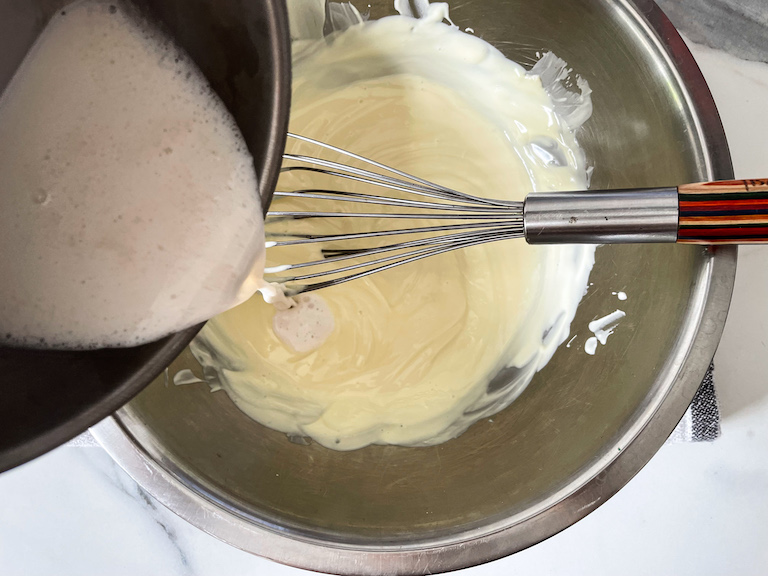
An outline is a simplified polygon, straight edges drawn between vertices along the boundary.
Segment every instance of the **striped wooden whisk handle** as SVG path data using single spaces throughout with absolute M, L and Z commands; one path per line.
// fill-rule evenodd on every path
M 754 180 L 734 180 L 682 185 L 678 187 L 679 221 L 678 242 L 696 244 L 733 244 L 768 243 L 768 178 Z

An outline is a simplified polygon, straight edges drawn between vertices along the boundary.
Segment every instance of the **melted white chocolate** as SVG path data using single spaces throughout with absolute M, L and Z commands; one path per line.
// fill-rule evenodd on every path
M 430 258 L 319 292 L 336 321 L 321 346 L 301 348 L 284 343 L 269 326 L 280 323 L 279 314 L 257 297 L 209 322 L 191 347 L 199 362 L 218 371 L 219 383 L 242 411 L 265 425 L 289 434 L 309 436 L 329 448 L 348 450 L 371 444 L 429 445 L 453 438 L 479 419 L 499 411 L 514 399 L 566 338 L 593 262 L 594 248 L 583 246 L 530 247 L 522 239 L 479 246 Z M 291 131 L 347 149 L 440 184 L 480 196 L 522 200 L 528 192 L 585 188 L 588 174 L 571 126 L 558 114 L 539 77 L 531 75 L 483 41 L 440 22 L 445 7 L 434 7 L 430 17 L 421 20 L 400 16 L 354 26 L 330 39 L 304 46 L 295 63 Z M 268 251 L 267 266 L 320 258 L 319 249 L 300 246 Z M 319 188 L 343 184 L 311 175 L 289 174 L 281 180 L 282 189 Z M 314 220 L 304 224 L 310 230 L 358 231 L 377 224 L 342 218 L 333 223 Z M 301 199 L 280 199 L 280 209 L 301 207 Z M 313 153 L 299 143 L 292 152 Z M 355 210 L 340 203 L 331 209 Z M 493 378 L 510 366 L 498 383 Z

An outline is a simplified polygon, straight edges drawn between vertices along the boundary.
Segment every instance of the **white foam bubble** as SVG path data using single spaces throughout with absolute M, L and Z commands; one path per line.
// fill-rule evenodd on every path
M 295 306 L 282 310 L 277 310 L 273 319 L 273 329 L 278 338 L 295 351 L 301 353 L 309 352 L 320 347 L 332 333 L 335 325 L 333 314 L 325 301 L 319 296 L 315 294 L 302 294 L 294 298 Z

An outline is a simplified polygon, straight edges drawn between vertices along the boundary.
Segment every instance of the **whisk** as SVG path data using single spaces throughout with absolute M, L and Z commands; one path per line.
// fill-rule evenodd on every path
M 285 153 L 282 172 L 309 172 L 334 178 L 337 185 L 347 180 L 371 187 L 371 193 L 328 189 L 277 190 L 274 198 L 301 198 L 309 209 L 269 211 L 267 222 L 267 248 L 321 244 L 321 259 L 268 267 L 265 271 L 269 280 L 283 284 L 290 295 L 332 286 L 443 253 L 485 243 L 524 237 L 529 244 L 685 243 L 690 244 L 740 244 L 768 242 L 768 179 L 710 182 L 663 188 L 537 193 L 531 193 L 521 202 L 477 197 L 439 185 L 337 147 L 292 133 L 289 137 L 360 163 L 366 169 L 313 156 Z M 397 223 L 382 229 L 326 234 L 271 231 L 273 223 L 317 219 L 376 219 L 376 223 Z M 328 201 L 353 203 L 353 212 L 327 210 Z M 396 212 L 379 212 L 374 207 L 396 207 Z

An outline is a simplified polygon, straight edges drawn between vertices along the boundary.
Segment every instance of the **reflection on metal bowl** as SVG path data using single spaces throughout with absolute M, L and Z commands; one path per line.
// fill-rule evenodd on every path
M 588 358 L 581 349 L 562 347 L 516 402 L 491 420 L 481 421 L 458 439 L 428 449 L 376 446 L 345 453 L 291 443 L 284 435 L 267 429 L 245 417 L 224 394 L 210 394 L 205 386 L 174 387 L 159 379 L 123 409 L 95 429 L 96 436 L 117 461 L 153 495 L 187 520 L 239 548 L 302 568 L 344 574 L 435 573 L 482 563 L 523 549 L 563 529 L 595 509 L 627 482 L 664 442 L 690 402 L 712 358 L 725 321 L 735 273 L 736 250 L 654 246 L 606 246 L 598 249 L 591 287 L 572 324 L 576 333 L 617 306 L 611 291 L 629 287 L 630 299 L 621 304 L 628 317 L 597 356 Z M 579 139 L 594 167 L 593 188 L 653 186 L 732 177 L 730 159 L 717 112 L 698 68 L 675 30 L 651 0 L 517 0 L 486 2 L 472 0 L 456 5 L 450 14 L 461 28 L 469 27 L 514 60 L 530 64 L 539 50 L 553 50 L 589 81 L 594 91 L 594 114 Z M 390 1 L 373 1 L 371 18 L 390 12 Z M 194 365 L 188 350 L 173 363 L 172 371 Z

